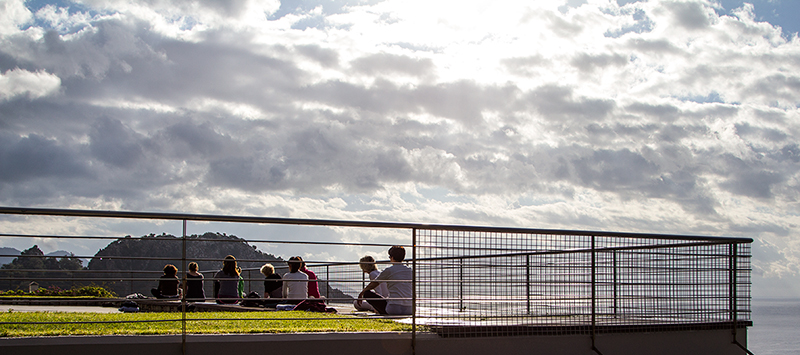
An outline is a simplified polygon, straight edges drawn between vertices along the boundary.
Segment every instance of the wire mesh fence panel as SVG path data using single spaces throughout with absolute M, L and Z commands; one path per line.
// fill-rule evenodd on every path
M 618 329 L 623 326 L 627 330 L 669 328 L 679 325 L 719 324 L 749 321 L 750 282 L 749 245 L 722 241 L 614 236 L 553 235 L 530 233 L 497 233 L 431 230 L 417 230 L 417 315 L 425 324 L 473 335 L 518 334 L 522 332 L 573 332 Z

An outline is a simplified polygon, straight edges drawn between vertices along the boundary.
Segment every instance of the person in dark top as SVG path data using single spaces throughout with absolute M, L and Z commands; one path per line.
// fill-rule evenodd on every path
M 180 286 L 180 281 L 177 277 L 177 268 L 171 264 L 166 264 L 163 270 L 164 274 L 160 278 L 158 288 L 150 290 L 156 298 L 180 298 L 182 294 L 182 290 Z
M 194 302 L 205 302 L 204 283 L 204 277 L 202 273 L 198 272 L 198 265 L 195 261 L 188 264 L 188 268 L 186 285 L 187 289 L 186 295 L 187 301 Z
M 282 298 L 282 283 L 280 274 L 275 273 L 273 265 L 267 263 L 262 266 L 260 270 L 265 277 L 264 286 L 264 298 Z M 264 303 L 265 307 L 273 308 L 280 302 L 276 301 L 269 301 L 265 300 Z

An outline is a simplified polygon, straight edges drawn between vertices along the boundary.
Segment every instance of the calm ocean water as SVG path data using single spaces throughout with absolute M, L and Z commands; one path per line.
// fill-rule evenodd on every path
M 754 299 L 751 304 L 754 326 L 748 329 L 748 346 L 751 352 L 757 355 L 795 355 L 800 354 L 800 299 Z

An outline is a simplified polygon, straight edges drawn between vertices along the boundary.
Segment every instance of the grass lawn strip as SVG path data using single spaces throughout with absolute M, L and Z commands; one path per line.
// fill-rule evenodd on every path
M 149 335 L 180 334 L 182 330 L 182 314 L 171 312 L 105 314 L 101 313 L 33 312 L 0 312 L 0 337 L 64 336 L 69 335 Z M 195 334 L 327 332 L 365 332 L 388 331 L 411 331 L 411 325 L 384 319 L 362 318 L 342 315 L 296 311 L 284 312 L 254 312 L 250 313 L 210 312 L 186 313 L 186 332 Z

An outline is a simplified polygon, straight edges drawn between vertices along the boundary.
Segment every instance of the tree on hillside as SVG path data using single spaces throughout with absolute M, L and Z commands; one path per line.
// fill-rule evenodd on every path
M 3 265 L 0 269 L 7 270 L 3 276 L 14 280 L 8 280 L 0 284 L 0 288 L 9 289 L 27 289 L 27 285 L 33 280 L 46 278 L 62 278 L 66 281 L 59 281 L 39 282 L 40 286 L 72 287 L 76 284 L 71 281 L 72 274 L 60 271 L 83 270 L 82 262 L 71 253 L 66 257 L 46 257 L 37 244 L 25 250 L 20 253 L 20 257 L 15 258 L 11 263 Z M 41 272 L 31 270 L 42 270 Z
M 46 257 L 36 244 L 30 248 L 25 250 L 20 253 L 20 257 L 14 259 L 11 263 L 3 265 L 2 269 L 42 270 L 79 270 L 83 269 L 82 262 L 79 258 L 74 258 L 74 254 L 71 253 L 65 257 Z
M 2 266 L 3 269 L 45 269 L 44 258 L 45 260 L 44 254 L 38 247 L 38 245 L 34 245 L 34 246 L 21 252 L 20 257 L 16 258 L 10 263 Z

